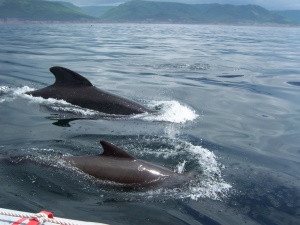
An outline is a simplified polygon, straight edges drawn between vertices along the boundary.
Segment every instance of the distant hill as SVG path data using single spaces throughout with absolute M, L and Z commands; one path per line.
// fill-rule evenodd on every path
M 81 11 L 82 12 L 88 15 L 95 17 L 99 17 L 101 16 L 108 11 L 114 7 L 112 6 L 86 6 L 84 7 L 80 7 Z
M 300 10 L 286 10 L 284 11 L 275 11 L 275 13 L 276 13 L 297 23 L 300 23 Z
M 289 21 L 281 16 L 257 5 L 245 5 L 237 6 L 226 4 L 227 5 L 217 4 L 189 4 L 166 2 L 145 1 L 134 0 L 120 5 L 108 11 L 101 17 L 102 21 L 113 22 L 156 22 L 179 23 L 196 23 L 219 24 L 289 24 Z
M 13 21 L 63 21 L 82 22 L 86 21 L 93 22 L 127 22 L 150 23 L 179 23 L 212 24 L 248 24 L 295 25 L 297 20 L 300 25 L 300 11 L 280 11 L 272 12 L 256 5 L 242 5 L 240 6 L 216 4 L 189 4 L 169 2 L 162 2 L 133 0 L 115 7 L 111 6 L 96 6 L 78 7 L 68 2 L 60 1 L 28 0 L 0 0 L 0 23 L 4 23 Z
M 81 12 L 81 7 L 75 5 L 69 2 L 61 1 L 50 1 L 54 3 L 59 3 L 59 4 L 64 6 L 75 11 L 80 12 Z M 46 0 L 42 0 L 44 1 Z
M 110 9 L 114 7 L 112 6 L 86 6 L 80 7 L 68 2 L 60 1 L 53 1 L 73 10 L 84 14 L 87 15 L 94 17 L 99 17 L 101 16 Z
M 94 20 L 94 18 L 72 9 L 61 4 L 62 3 L 44 1 L 40 0 L 0 0 L 0 20 L 3 22 L 11 20 L 20 21 L 79 21 Z

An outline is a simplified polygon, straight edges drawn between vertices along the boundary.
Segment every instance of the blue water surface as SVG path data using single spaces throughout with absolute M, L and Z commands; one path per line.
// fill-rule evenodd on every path
M 28 24 L 24 25 L 0 25 L 0 157 L 24 155 L 33 155 L 40 159 L 38 164 L 0 165 L 0 207 L 25 211 L 35 212 L 45 209 L 52 212 L 57 216 L 113 224 L 201 224 L 206 225 L 231 224 L 300 224 L 300 71 L 300 29 L 280 27 L 222 26 L 190 25 L 110 24 Z M 197 172 L 197 179 L 182 188 L 171 188 L 147 190 L 130 190 L 123 187 L 112 187 L 63 164 L 56 160 L 58 156 L 97 154 L 102 151 L 98 144 L 100 140 L 107 140 L 123 148 L 136 157 L 181 172 Z M 82 74 L 96 86 L 110 92 L 130 98 L 159 111 L 159 115 L 143 115 L 126 118 L 103 115 L 57 101 L 35 98 L 25 95 L 26 91 L 44 87 L 54 83 L 54 76 L 47 70 L 53 66 L 64 66 Z

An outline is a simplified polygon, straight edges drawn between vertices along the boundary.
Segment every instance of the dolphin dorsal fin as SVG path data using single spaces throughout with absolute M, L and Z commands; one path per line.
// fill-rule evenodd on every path
M 114 145 L 106 141 L 100 141 L 100 143 L 102 146 L 104 151 L 103 151 L 102 155 L 107 156 L 123 158 L 131 159 L 135 159 L 135 158 L 125 151 Z
M 62 67 L 56 66 L 50 68 L 50 72 L 55 76 L 56 80 L 54 84 L 54 85 L 73 86 L 93 86 L 89 80 L 77 73 L 69 69 Z

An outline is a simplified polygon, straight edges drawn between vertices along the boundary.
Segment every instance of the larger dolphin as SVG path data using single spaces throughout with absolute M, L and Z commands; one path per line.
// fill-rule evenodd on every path
M 138 114 L 148 112 L 153 112 L 153 111 L 133 101 L 110 93 L 102 90 L 93 86 L 91 82 L 84 77 L 77 73 L 69 69 L 62 67 L 55 66 L 50 68 L 51 73 L 52 72 L 56 79 L 55 83 L 47 87 L 34 91 L 27 92 L 26 94 L 31 95 L 35 97 L 42 97 L 46 99 L 51 98 L 57 99 L 64 100 L 74 105 L 94 110 L 108 114 L 123 115 L 127 115 Z
M 103 148 L 103 153 L 98 155 L 78 156 L 66 156 L 62 158 L 63 160 L 87 174 L 101 180 L 113 182 L 113 183 L 127 185 L 135 187 L 152 187 L 157 186 L 170 187 L 179 186 L 192 180 L 195 175 L 193 172 L 189 173 L 181 174 L 160 166 L 141 160 L 135 158 L 122 149 L 106 141 L 99 141 Z M 17 164 L 28 162 L 42 164 L 40 161 L 33 156 L 17 156 L 19 157 L 0 158 L 1 163 L 2 162 Z

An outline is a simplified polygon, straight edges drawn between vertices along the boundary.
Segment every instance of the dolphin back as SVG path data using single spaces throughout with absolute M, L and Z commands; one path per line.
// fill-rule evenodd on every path
M 143 113 L 148 112 L 155 112 L 142 105 L 129 99 L 107 92 L 93 86 L 91 82 L 87 79 L 79 74 L 69 69 L 62 67 L 56 66 L 50 68 L 51 73 L 55 76 L 56 80 L 53 84 L 47 87 L 38 90 L 27 92 L 25 93 L 37 97 L 42 97 L 46 99 L 51 98 L 63 100 L 74 105 L 108 114 L 119 115 L 130 115 Z

